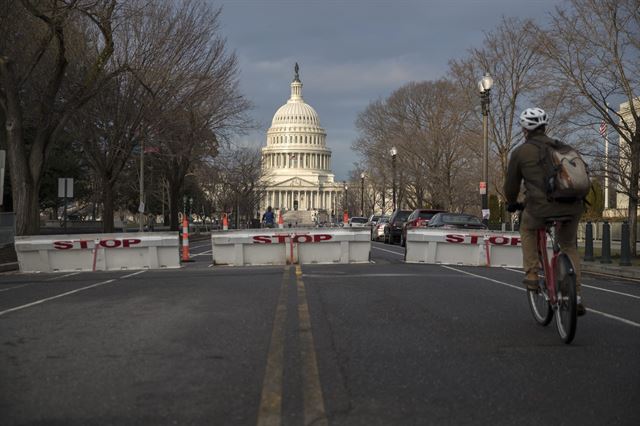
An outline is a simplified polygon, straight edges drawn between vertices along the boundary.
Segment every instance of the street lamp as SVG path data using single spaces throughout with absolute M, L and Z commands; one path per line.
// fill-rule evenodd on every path
M 365 176 L 364 172 L 360 174 L 361 180 L 361 216 L 364 216 L 364 180 Z
M 394 146 L 390 149 L 390 153 L 392 158 L 392 187 L 393 207 L 393 211 L 397 210 L 396 209 L 396 162 L 397 150 L 395 146 Z
M 485 225 L 488 225 L 489 216 L 488 197 L 488 155 L 489 151 L 488 144 L 488 120 L 490 101 L 490 91 L 493 84 L 493 79 L 487 71 L 478 84 L 480 95 L 483 119 L 483 153 L 482 176 L 482 180 L 480 183 L 480 192 L 482 199 L 482 220 Z
M 192 209 L 193 203 L 193 199 L 191 196 L 189 199 L 189 210 L 188 221 L 191 222 Z
M 344 213 L 347 213 L 348 215 L 348 186 L 345 180 L 344 185 L 345 196 L 344 201 Z M 343 220 L 344 222 L 344 219 Z
M 186 206 L 187 204 L 187 200 L 188 198 L 186 194 L 183 197 L 183 214 L 186 218 L 187 212 Z

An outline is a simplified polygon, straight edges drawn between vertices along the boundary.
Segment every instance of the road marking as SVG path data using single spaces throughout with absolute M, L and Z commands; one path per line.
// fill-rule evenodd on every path
M 77 271 L 79 272 L 75 272 L 59 276 L 54 277 L 44 280 L 45 281 L 51 281 L 72 276 L 77 275 L 81 273 L 81 271 Z
M 8 290 L 20 288 L 27 286 L 34 283 L 28 283 L 30 284 L 25 284 L 11 287 L 2 289 L 0 289 L 0 292 L 8 291 Z
M 0 316 L 4 315 L 8 313 L 20 310 L 40 304 L 49 301 L 53 300 L 86 290 L 92 288 L 96 287 L 113 282 L 115 279 L 105 281 L 101 282 L 91 285 L 77 289 L 54 296 L 19 306 L 2 311 L 0 311 Z
M 200 256 L 210 254 L 212 253 L 212 250 L 209 250 L 201 253 L 193 254 L 192 257 Z
M 146 270 L 142 270 L 134 273 L 129 274 L 121 277 L 119 278 L 122 279 L 132 277 L 136 275 L 142 274 L 142 273 L 146 272 Z
M 299 332 L 301 356 L 303 369 L 302 371 L 303 385 L 304 409 L 304 425 L 328 425 L 324 405 L 322 390 L 320 382 L 315 349 L 306 295 L 306 291 L 302 277 L 302 271 L 299 263 L 296 267 L 296 273 L 298 304 Z
M 274 321 L 261 395 L 261 400 L 258 413 L 257 426 L 280 426 L 282 418 L 282 393 L 284 350 L 284 330 L 286 314 L 287 290 L 288 292 L 290 265 L 286 265 L 284 269 L 283 277 L 277 306 Z
M 591 308 L 587 308 L 588 311 L 591 312 L 601 315 L 605 317 L 619 321 L 624 323 L 630 325 L 640 328 L 640 323 L 635 322 L 621 317 L 606 313 L 601 311 L 595 310 Z
M 588 285 L 582 283 L 581 286 L 605 292 L 608 292 L 628 297 L 636 299 L 640 299 L 640 296 L 635 295 L 617 291 L 599 287 Z M 508 268 L 503 268 L 510 271 L 517 272 L 524 274 L 524 272 L 522 271 L 517 270 Z
M 447 266 L 441 265 L 444 268 L 448 269 L 472 276 L 506 286 L 514 288 L 521 291 L 527 291 L 524 288 L 486 277 L 468 272 L 468 271 L 461 270 Z M 640 323 L 635 322 L 621 317 L 610 314 L 590 308 L 586 308 L 587 311 L 595 313 L 603 316 L 607 318 L 616 320 L 626 324 L 634 326 L 640 328 Z
M 402 256 L 404 256 L 404 253 L 401 253 L 393 251 L 380 248 L 373 246 L 372 247 L 372 248 L 378 250 L 394 254 Z

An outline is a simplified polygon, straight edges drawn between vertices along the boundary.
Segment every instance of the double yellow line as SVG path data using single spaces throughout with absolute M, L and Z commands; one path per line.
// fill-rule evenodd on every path
M 290 264 L 285 267 L 275 316 L 263 385 L 257 422 L 257 426 L 280 426 L 282 421 L 282 402 L 285 324 L 287 311 L 287 295 L 290 282 Z M 295 271 L 296 279 L 298 326 L 298 335 L 300 346 L 300 356 L 302 369 L 304 420 L 304 425 L 328 425 L 325 411 L 322 391 L 320 383 L 315 350 L 305 289 L 300 265 L 296 265 Z

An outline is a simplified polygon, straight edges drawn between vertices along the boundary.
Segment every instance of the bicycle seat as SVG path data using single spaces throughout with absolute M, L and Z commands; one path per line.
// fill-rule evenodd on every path
M 552 216 L 550 217 L 545 217 L 544 220 L 546 224 L 552 224 L 557 222 L 561 223 L 570 221 L 574 219 L 574 217 L 572 216 Z

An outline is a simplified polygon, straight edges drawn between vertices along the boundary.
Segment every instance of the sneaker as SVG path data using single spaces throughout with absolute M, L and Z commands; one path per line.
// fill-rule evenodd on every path
M 577 301 L 576 312 L 577 316 L 584 316 L 586 313 L 586 308 L 582 302 L 581 297 L 579 296 L 577 296 Z
M 531 272 L 527 273 L 524 280 L 523 279 L 523 283 L 529 291 L 534 291 L 538 290 L 538 283 L 539 279 L 537 273 L 535 272 Z

